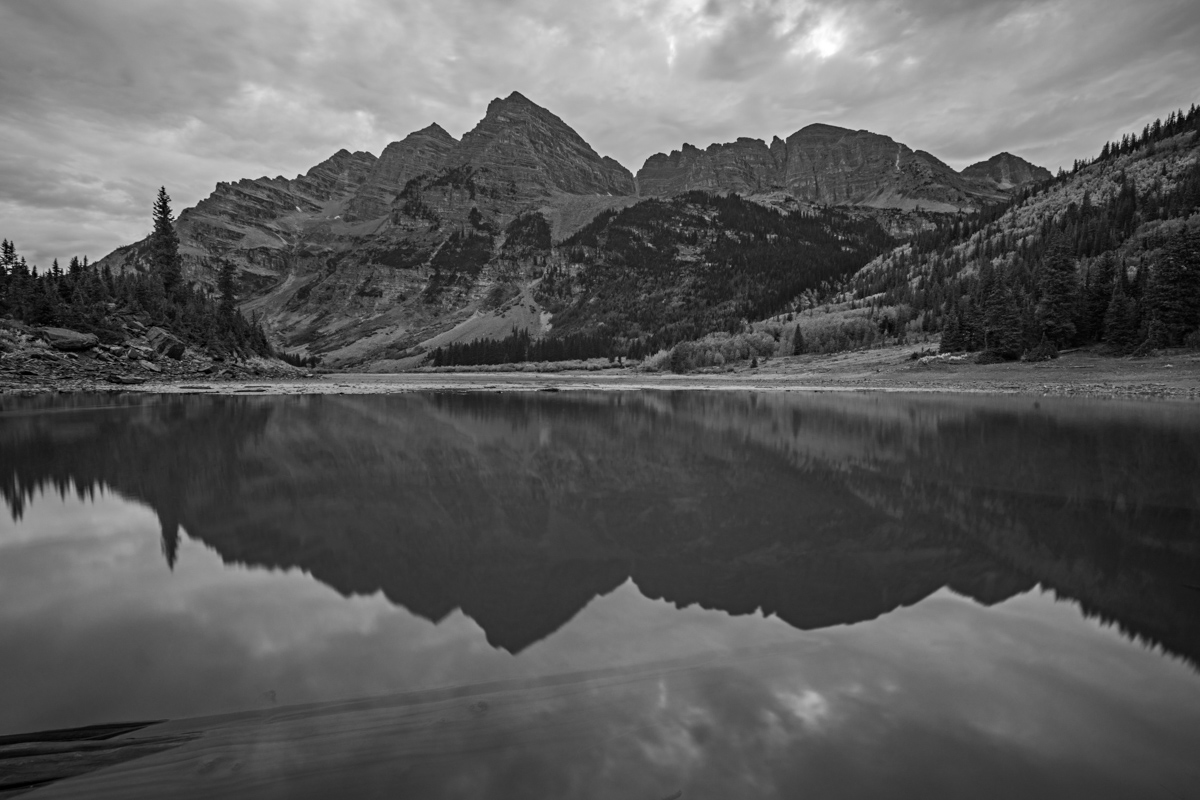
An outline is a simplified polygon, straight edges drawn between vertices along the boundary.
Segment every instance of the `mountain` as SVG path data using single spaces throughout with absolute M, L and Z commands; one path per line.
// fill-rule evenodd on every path
M 788 302 L 787 291 L 834 285 L 871 260 L 882 244 L 861 225 L 832 272 L 826 259 L 788 261 L 790 274 L 773 282 L 769 300 L 721 295 L 736 283 L 721 272 L 732 263 L 746 281 L 758 268 L 733 255 L 713 256 L 731 242 L 750 242 L 778 224 L 749 213 L 717 213 L 715 225 L 734 225 L 717 236 L 698 220 L 696 203 L 684 202 L 657 222 L 659 232 L 625 224 L 622 234 L 597 238 L 598 248 L 559 247 L 591 223 L 635 204 L 684 197 L 693 192 L 746 195 L 789 221 L 789 248 L 802 228 L 812 245 L 872 217 L 895 236 L 925 227 L 930 212 L 967 209 L 1008 197 L 1009 184 L 1036 169 L 1010 158 L 996 167 L 997 179 L 959 175 L 937 159 L 877 134 L 814 124 L 770 145 L 752 139 L 651 157 L 635 178 L 625 167 L 598 153 L 562 119 L 517 92 L 490 102 L 482 120 L 458 140 L 435 123 L 387 146 L 379 157 L 342 150 L 294 180 L 267 177 L 219 184 L 211 195 L 178 216 L 185 279 L 212 287 L 225 265 L 236 272 L 242 310 L 258 317 L 285 350 L 323 357 L 326 366 L 383 369 L 413 366 L 441 344 L 505 336 L 515 327 L 538 337 L 574 331 L 605 337 L 670 338 L 649 307 L 637 327 L 601 328 L 604 318 L 593 312 L 555 320 L 553 315 L 586 302 L 587 287 L 634 285 L 620 278 L 631 235 L 648 243 L 657 235 L 677 240 L 650 261 L 674 264 L 686 273 L 672 290 L 655 294 L 658 312 L 699 302 L 726 310 L 691 314 L 675 332 L 716 324 L 731 329 L 738 318 L 776 311 Z M 115 271 L 146 269 L 148 250 L 145 241 L 118 249 L 98 263 Z M 649 206 L 635 217 L 662 217 L 663 206 Z M 823 219 L 821 231 L 802 219 Z
M 1049 170 L 1032 164 L 1007 152 L 1002 152 L 985 161 L 973 164 L 962 170 L 961 175 L 975 182 L 991 186 L 998 192 L 1007 192 L 1029 184 L 1049 181 L 1053 176 Z
M 637 202 L 633 175 L 613 159 L 600 156 L 560 118 L 516 92 L 490 103 L 483 120 L 457 141 L 436 123 L 387 146 L 381 156 L 341 151 L 297 179 L 264 178 L 219 184 L 211 196 L 181 213 L 177 222 L 186 279 L 212 286 L 223 264 L 231 263 L 237 272 L 244 311 L 257 314 L 286 348 L 323 354 L 331 364 L 355 364 L 406 352 L 483 313 L 500 298 L 506 301 L 528 293 L 527 263 L 514 262 L 515 247 L 504 248 L 505 228 L 523 214 L 540 214 L 558 237 L 568 234 L 603 210 Z M 542 314 L 529 297 L 512 313 L 489 314 L 494 329 L 507 331 L 515 324 L 540 332 Z M 97 265 L 117 271 L 146 268 L 147 240 L 116 250 Z
M 642 195 L 666 197 L 690 191 L 733 192 L 745 195 L 782 192 L 800 200 L 820 204 L 939 211 L 975 210 L 982 204 L 1005 199 L 1013 189 L 1050 176 L 1048 171 L 1005 153 L 958 173 L 926 151 L 914 151 L 884 135 L 814 123 L 794 133 L 785 141 L 775 137 L 769 146 L 761 140 L 745 138 L 726 144 L 715 144 L 702 151 L 686 143 L 682 150 L 650 157 L 636 175 Z

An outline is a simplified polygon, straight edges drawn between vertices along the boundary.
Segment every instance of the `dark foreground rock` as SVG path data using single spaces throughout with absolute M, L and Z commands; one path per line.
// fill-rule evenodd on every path
M 56 350 L 69 352 L 84 351 L 92 348 L 99 344 L 99 339 L 95 334 L 78 332 L 70 329 L 54 327 L 45 327 L 40 329 L 41 336 L 50 346 Z
M 177 360 L 182 358 L 186 350 L 186 345 L 179 339 L 167 331 L 159 327 L 151 327 L 146 333 L 146 340 L 150 347 L 158 354 Z

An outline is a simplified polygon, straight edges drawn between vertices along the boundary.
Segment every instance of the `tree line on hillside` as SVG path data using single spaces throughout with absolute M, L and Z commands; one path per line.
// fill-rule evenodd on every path
M 1146 125 L 1141 133 L 1124 134 L 1119 142 L 1106 142 L 1096 159 L 1075 160 L 1071 174 L 1075 174 L 1094 163 L 1106 161 L 1154 145 L 1159 142 L 1190 131 L 1200 132 L 1200 111 L 1194 103 L 1185 114 L 1181 109 L 1170 113 L 1165 122 L 1160 118 Z M 1066 171 L 1060 171 L 1060 178 L 1066 178 Z
M 426 358 L 425 363 L 434 367 L 451 366 L 495 365 L 513 363 L 583 360 L 595 358 L 616 358 L 619 354 L 640 358 L 645 354 L 640 351 L 630 355 L 627 351 L 617 352 L 620 348 L 613 338 L 604 335 L 580 333 L 538 339 L 534 339 L 527 329 L 518 329 L 514 326 L 510 334 L 503 339 L 477 338 L 469 342 L 448 344 L 434 349 Z
M 272 354 L 272 349 L 262 326 L 245 318 L 236 307 L 234 266 L 223 263 L 215 296 L 184 280 L 170 200 L 164 188 L 159 191 L 153 209 L 154 229 L 143 250 L 149 268 L 142 270 L 126 270 L 116 275 L 108 266 L 98 270 L 85 259 L 72 258 L 64 271 L 55 258 L 50 268 L 40 271 L 17 253 L 15 243 L 5 239 L 0 250 L 0 313 L 30 325 L 60 327 L 93 333 L 106 343 L 124 340 L 119 315 L 139 317 L 145 324 L 164 328 L 190 344 L 221 354 Z

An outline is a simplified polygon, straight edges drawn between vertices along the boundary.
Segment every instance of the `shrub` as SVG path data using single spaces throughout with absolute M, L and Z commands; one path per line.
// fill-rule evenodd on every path
M 1039 362 L 1057 358 L 1059 354 L 1057 348 L 1047 339 L 1043 338 L 1038 345 L 1028 351 L 1022 356 L 1022 360 L 1029 362 Z
M 1008 360 L 1001 352 L 994 350 L 987 350 L 978 354 L 973 361 L 977 364 L 986 365 L 1002 363 Z
M 642 369 L 648 371 L 661 372 L 666 368 L 671 356 L 671 351 L 666 349 L 661 349 L 656 353 L 645 358 L 642 363 Z
M 772 334 L 763 332 L 731 334 L 723 332 L 708 335 L 700 340 L 678 343 L 662 361 L 662 365 L 677 373 L 689 372 L 698 369 L 720 367 L 732 362 L 749 360 L 774 355 L 778 345 Z

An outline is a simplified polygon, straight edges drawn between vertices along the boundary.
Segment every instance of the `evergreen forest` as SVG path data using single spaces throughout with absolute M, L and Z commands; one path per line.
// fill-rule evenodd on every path
M 126 337 L 121 318 L 134 318 L 147 327 L 156 325 L 172 333 L 186 343 L 219 355 L 274 354 L 262 326 L 245 318 L 236 306 L 234 267 L 225 263 L 218 274 L 218 291 L 214 293 L 184 279 L 169 195 L 161 188 L 153 207 L 153 230 L 143 253 L 144 268 L 115 274 L 108 268 L 98 270 L 84 258 L 72 258 L 64 270 L 56 259 L 49 268 L 40 271 L 17 252 L 15 243 L 4 238 L 0 252 L 0 313 L 32 326 L 61 327 L 97 335 L 102 343 L 117 343 Z

